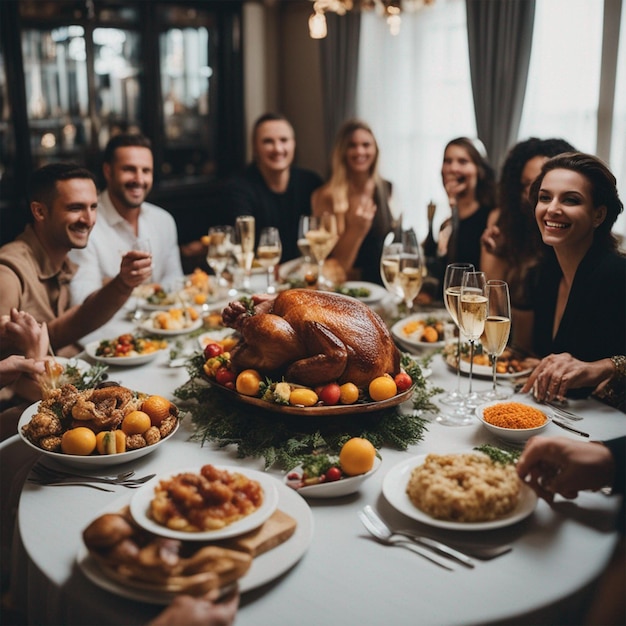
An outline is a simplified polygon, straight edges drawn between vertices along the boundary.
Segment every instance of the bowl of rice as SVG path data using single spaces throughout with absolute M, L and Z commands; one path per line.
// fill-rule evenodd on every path
M 550 422 L 551 416 L 541 409 L 521 402 L 507 402 L 495 401 L 476 408 L 476 414 L 485 429 L 498 438 L 510 444 L 523 445 L 531 437 L 542 433 Z

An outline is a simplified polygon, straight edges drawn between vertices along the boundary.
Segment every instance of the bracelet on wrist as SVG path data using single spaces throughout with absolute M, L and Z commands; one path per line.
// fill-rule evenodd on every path
M 615 372 L 614 377 L 626 377 L 626 355 L 615 355 L 610 358 L 615 368 Z

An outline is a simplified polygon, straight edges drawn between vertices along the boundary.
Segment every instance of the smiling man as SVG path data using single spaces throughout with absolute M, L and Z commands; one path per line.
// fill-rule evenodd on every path
M 142 247 L 142 242 L 149 242 L 150 250 L 144 250 L 152 253 L 152 273 L 150 281 L 170 286 L 183 275 L 179 250 L 176 224 L 172 216 L 165 210 L 145 201 L 153 186 L 153 157 L 150 141 L 144 136 L 137 134 L 118 134 L 107 143 L 103 157 L 103 172 L 106 182 L 106 188 L 98 198 L 98 221 L 89 240 L 89 245 L 80 250 L 74 250 L 69 256 L 80 267 L 71 284 L 72 303 L 81 303 L 91 293 L 112 279 L 118 270 L 120 259 L 125 252 Z
M 262 228 L 273 226 L 279 229 L 283 249 L 281 263 L 300 256 L 297 246 L 299 217 L 311 214 L 311 195 L 322 183 L 321 177 L 312 171 L 293 166 L 296 143 L 293 128 L 287 119 L 280 114 L 266 113 L 255 121 L 252 134 L 252 143 L 254 160 L 241 175 L 235 177 L 226 185 L 222 199 L 223 218 L 226 223 L 234 224 L 236 216 L 251 215 L 255 217 L 257 240 Z
M 117 271 L 106 287 L 95 292 L 80 306 L 71 307 L 68 285 L 77 268 L 67 257 L 71 249 L 85 249 L 95 223 L 98 203 L 95 179 L 91 172 L 74 164 L 56 163 L 42 167 L 34 173 L 30 184 L 32 221 L 17 238 L 0 249 L 0 315 L 8 315 L 12 308 L 29 312 L 39 323 L 47 322 L 51 346 L 55 351 L 70 355 L 79 351 L 72 344 L 107 322 L 126 301 L 134 288 L 150 275 L 150 257 L 140 252 L 132 252 L 117 259 Z M 2 345 L 2 357 L 12 352 L 11 346 Z

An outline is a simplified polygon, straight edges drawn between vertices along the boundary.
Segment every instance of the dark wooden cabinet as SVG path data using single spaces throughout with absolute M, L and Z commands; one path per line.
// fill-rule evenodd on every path
M 217 199 L 221 182 L 244 164 L 245 152 L 243 101 L 243 67 L 240 35 L 242 2 L 238 0 L 53 0 L 1 0 L 0 5 L 0 231 L 1 244 L 12 239 L 22 229 L 28 215 L 27 200 L 28 179 L 33 169 L 51 161 L 70 160 L 82 163 L 100 176 L 100 154 L 110 136 L 119 130 L 138 129 L 152 139 L 155 162 L 155 184 L 149 200 L 169 210 L 177 220 L 181 244 L 200 237 L 216 221 Z

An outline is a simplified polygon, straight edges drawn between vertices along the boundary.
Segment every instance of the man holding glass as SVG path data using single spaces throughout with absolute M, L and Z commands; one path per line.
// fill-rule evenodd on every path
M 237 216 L 254 215 L 258 234 L 266 227 L 278 227 L 282 244 L 281 263 L 296 258 L 301 255 L 297 246 L 299 217 L 311 214 L 311 196 L 314 190 L 321 186 L 323 181 L 317 173 L 293 165 L 296 144 L 293 127 L 283 115 L 267 112 L 255 121 L 252 134 L 253 160 L 241 174 L 233 178 L 225 187 L 222 199 L 223 222 L 233 225 Z
M 81 250 L 73 250 L 70 254 L 71 260 L 80 265 L 70 287 L 73 304 L 81 303 L 94 290 L 105 284 L 115 276 L 122 255 L 131 250 L 139 250 L 152 255 L 152 272 L 150 281 L 161 284 L 172 284 L 183 276 L 179 250 L 176 224 L 172 216 L 163 209 L 145 201 L 153 186 L 153 157 L 150 140 L 139 134 L 117 134 L 109 140 L 103 155 L 103 172 L 107 187 L 98 197 L 98 219 L 89 239 L 89 244 Z

